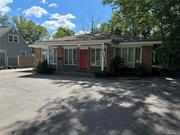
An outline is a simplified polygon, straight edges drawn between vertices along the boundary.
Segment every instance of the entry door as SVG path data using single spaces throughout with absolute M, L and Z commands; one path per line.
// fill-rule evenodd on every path
M 89 68 L 89 56 L 88 49 L 80 49 L 80 70 L 88 70 Z
M 6 59 L 5 61 L 6 57 L 6 52 L 5 51 L 1 51 L 0 49 L 0 66 L 5 66 L 6 64 Z

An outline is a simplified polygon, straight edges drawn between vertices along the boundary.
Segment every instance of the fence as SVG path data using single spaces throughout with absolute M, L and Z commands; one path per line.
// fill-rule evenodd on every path
M 19 56 L 18 59 L 18 63 L 19 67 L 26 68 L 30 67 L 34 67 L 35 63 L 35 58 L 32 56 Z
M 2 67 L 6 66 L 6 67 L 10 66 L 14 66 L 22 68 L 34 67 L 35 61 L 34 57 L 32 56 L 18 56 L 16 57 L 0 57 L 0 66 Z

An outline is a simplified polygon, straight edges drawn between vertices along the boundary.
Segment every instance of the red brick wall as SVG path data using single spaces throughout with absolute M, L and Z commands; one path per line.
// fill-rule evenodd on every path
M 35 48 L 35 66 L 38 64 L 41 59 L 41 48 Z
M 142 51 L 142 63 L 145 71 L 150 74 L 152 73 L 152 65 L 153 55 L 152 57 L 153 53 L 153 46 L 143 46 Z
M 64 49 L 62 47 L 58 47 L 60 48 L 57 48 L 57 52 L 58 62 L 58 70 L 62 71 L 63 70 L 64 60 Z
M 111 47 L 107 47 L 107 66 L 109 66 L 113 58 L 113 48 Z

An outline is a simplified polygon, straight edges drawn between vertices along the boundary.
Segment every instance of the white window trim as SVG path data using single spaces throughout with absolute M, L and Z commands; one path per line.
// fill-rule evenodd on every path
M 48 53 L 47 55 L 48 51 L 47 53 L 48 49 L 49 48 L 42 48 L 41 50 L 41 63 L 43 61 L 43 57 L 42 56 L 45 55 L 46 55 L 46 61 L 48 61 Z M 47 50 L 46 53 L 47 54 L 43 54 L 43 50 Z
M 8 34 L 8 40 L 9 43 L 13 43 L 18 44 L 19 42 L 19 36 L 17 35 L 12 34 Z M 9 36 L 12 36 L 13 37 L 13 41 L 11 42 L 9 39 L 10 39 Z M 14 42 L 14 37 L 17 37 L 17 42 Z
M 100 47 L 91 47 L 90 50 L 90 65 L 93 67 L 101 67 L 101 54 L 102 48 Z M 100 49 L 100 65 L 96 65 L 96 49 Z M 95 49 L 95 64 L 92 64 L 91 61 L 92 49 Z M 103 48 L 105 49 L 105 53 L 104 64 L 106 67 L 107 61 L 106 63 L 107 59 L 107 47 Z
M 69 66 L 76 66 L 77 65 L 77 61 L 76 59 L 76 64 L 72 63 L 72 64 L 69 64 L 69 51 L 71 48 L 72 52 L 72 62 L 74 61 L 74 57 L 73 50 L 76 50 L 76 56 L 78 52 L 77 51 L 77 47 L 72 47 L 66 48 L 68 47 L 64 48 L 64 65 Z M 68 50 L 68 64 L 65 63 L 65 50 Z M 76 58 L 77 60 L 78 55 Z
M 116 48 L 121 48 L 121 56 L 120 56 L 122 59 L 122 52 L 123 48 L 127 48 L 127 65 L 125 66 L 131 67 L 135 67 L 135 55 L 136 48 L 140 48 L 140 64 L 142 64 L 142 47 L 138 46 L 132 46 L 134 47 L 130 46 L 132 47 L 118 47 Z M 128 62 L 129 56 L 129 48 L 133 48 L 134 49 L 133 53 L 133 63 L 134 65 L 132 66 L 128 66 L 129 63 L 132 63 L 132 62 Z M 115 53 L 117 52 L 116 50 Z M 116 57 L 116 54 L 115 55 Z
M 51 52 L 51 49 L 55 49 L 55 55 L 53 53 L 53 58 L 55 56 L 56 58 L 56 62 L 52 62 L 52 64 L 50 61 L 50 65 L 57 65 L 57 48 L 51 48 L 50 50 Z

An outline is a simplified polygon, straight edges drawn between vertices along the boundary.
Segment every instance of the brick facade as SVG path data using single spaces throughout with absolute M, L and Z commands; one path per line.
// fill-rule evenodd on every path
M 143 46 L 142 49 L 142 61 L 143 67 L 146 72 L 150 74 L 152 73 L 152 68 L 153 54 L 153 46 Z
M 57 60 L 58 64 L 58 68 L 56 68 L 60 71 L 64 70 L 63 69 L 64 59 L 63 60 L 64 54 L 64 49 L 62 47 L 58 47 L 60 48 L 57 48 L 57 54 L 58 62 Z
M 41 48 L 35 48 L 34 53 L 35 51 L 35 65 L 36 67 L 41 59 Z
M 58 64 L 57 66 L 57 70 L 62 71 L 65 69 L 71 71 L 79 71 L 80 69 L 79 61 L 80 59 L 80 55 L 79 57 L 80 51 L 79 53 L 80 49 L 80 48 L 77 47 L 77 65 L 64 65 L 64 49 L 63 47 L 59 47 L 58 49 L 57 47 L 57 55 L 58 61 L 57 59 Z M 153 50 L 153 46 L 143 46 L 142 49 L 142 62 L 144 69 L 147 73 L 151 74 L 152 70 Z M 108 69 L 109 65 L 111 62 L 113 58 L 114 53 L 115 53 L 113 49 L 115 48 L 111 47 L 107 47 L 107 52 L 106 56 L 107 60 L 107 67 Z M 41 59 L 41 49 L 39 48 L 35 48 L 35 65 L 37 65 Z M 90 56 L 90 47 L 86 48 L 88 49 L 88 55 L 87 55 L 89 63 L 87 64 L 89 64 L 89 68 L 88 70 L 90 71 L 92 67 L 91 68 L 90 61 L 91 63 Z

